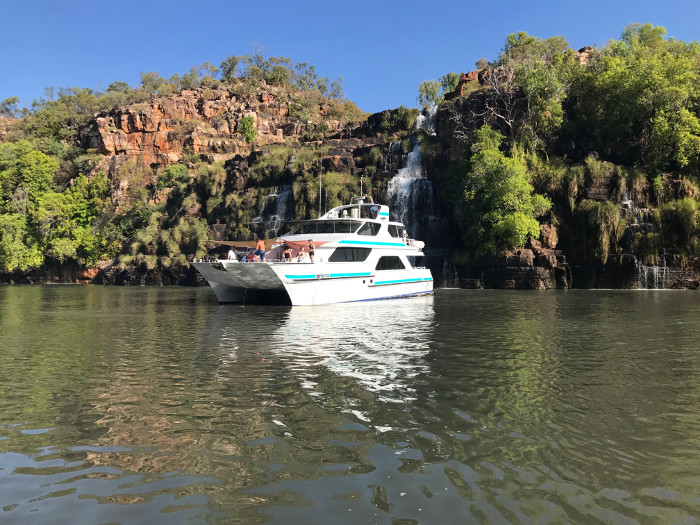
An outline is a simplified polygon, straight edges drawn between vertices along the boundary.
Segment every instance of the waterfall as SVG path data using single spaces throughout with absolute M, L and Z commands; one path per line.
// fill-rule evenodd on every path
M 292 194 L 292 189 L 291 185 L 284 185 L 284 186 L 271 188 L 270 193 L 264 197 L 260 214 L 250 221 L 255 224 L 259 224 L 262 228 L 262 234 L 266 236 L 277 236 L 277 230 L 281 227 L 283 222 L 289 219 L 289 213 L 288 209 L 290 198 Z
M 665 289 L 665 284 L 669 276 L 669 270 L 667 266 L 648 266 L 641 264 L 637 264 L 638 279 L 640 288 L 645 289 Z
M 431 269 L 437 286 L 456 287 L 457 283 L 456 271 L 449 261 L 450 251 L 446 248 L 450 245 L 449 236 L 452 232 L 447 226 L 447 221 L 442 214 L 438 194 L 432 181 L 424 177 L 420 147 L 417 138 L 413 137 L 413 150 L 406 156 L 405 164 L 388 183 L 387 198 L 391 213 L 391 219 L 404 225 L 410 237 L 424 241 L 426 245 L 424 251 L 426 265 Z M 424 125 L 422 120 L 418 125 Z
M 627 241 L 626 247 L 633 252 L 633 240 L 641 236 L 653 234 L 662 232 L 655 220 L 653 213 L 650 209 L 638 206 L 630 197 L 627 189 L 623 188 L 621 200 L 621 213 L 626 222 L 625 233 Z M 666 265 L 665 253 L 644 262 L 652 262 L 651 265 L 644 264 L 635 257 L 635 263 L 637 286 L 642 289 L 664 289 L 671 281 L 670 269 Z M 657 263 L 652 259 L 657 259 Z
M 418 130 L 422 129 L 432 136 L 436 136 L 437 111 L 438 107 L 436 106 L 431 106 L 423 111 L 417 118 L 416 127 Z
M 399 169 L 397 174 L 388 182 L 387 197 L 395 220 L 404 224 L 410 236 L 416 238 L 419 220 L 417 213 L 421 203 L 426 198 L 432 201 L 433 195 L 433 187 L 431 181 L 424 178 L 421 164 L 422 160 L 419 143 L 414 140 L 414 149 L 407 155 L 405 167 Z
M 395 141 L 390 144 L 389 149 L 389 154 L 392 155 L 401 155 L 402 151 L 402 142 L 400 141 Z
M 449 257 L 444 257 L 442 272 L 442 287 L 447 288 L 459 288 L 459 280 L 457 272 L 455 266 L 450 262 Z

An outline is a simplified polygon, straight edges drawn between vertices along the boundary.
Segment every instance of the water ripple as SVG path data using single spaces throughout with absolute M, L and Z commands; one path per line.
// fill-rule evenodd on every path
M 305 523 L 309 522 L 358 523 L 548 522 L 695 523 L 700 512 L 697 460 L 700 390 L 693 379 L 700 370 L 695 324 L 700 308 L 693 294 L 592 292 L 543 293 L 440 290 L 434 298 L 304 308 L 218 307 L 209 290 L 79 287 L 0 287 L 0 512 L 0 523 L 69 521 L 78 514 L 84 522 Z M 40 333 L 27 334 L 26 326 L 42 326 Z

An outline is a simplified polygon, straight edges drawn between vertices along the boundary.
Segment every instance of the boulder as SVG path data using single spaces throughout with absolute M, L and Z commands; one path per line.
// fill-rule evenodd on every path
M 547 248 L 552 249 L 556 249 L 558 241 L 558 235 L 556 227 L 550 224 L 541 224 L 540 227 L 540 237 L 542 245 Z

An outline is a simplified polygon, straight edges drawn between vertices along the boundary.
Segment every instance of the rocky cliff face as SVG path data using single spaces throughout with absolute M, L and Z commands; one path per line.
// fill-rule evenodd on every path
M 586 164 L 578 164 L 580 178 L 571 183 L 575 191 L 570 188 L 550 196 L 555 203 L 551 217 L 559 227 L 559 244 L 544 231 L 558 233 L 553 225 L 544 225 L 541 237 L 525 248 L 491 257 L 473 257 L 458 252 L 454 258 L 462 286 L 494 288 L 648 288 L 700 289 L 700 258 L 684 256 L 679 248 L 682 244 L 678 215 L 666 209 L 669 216 L 665 218 L 660 194 L 666 202 L 695 196 L 697 189 L 687 181 L 674 179 L 666 173 L 656 182 L 659 186 L 653 192 L 645 176 L 632 175 L 594 157 L 590 164 L 598 165 L 598 172 L 593 173 Z M 486 123 L 498 128 L 500 121 L 493 118 L 494 111 L 507 114 L 485 79 L 499 75 L 497 70 L 462 74 L 456 91 L 448 95 L 437 111 L 436 137 L 432 155 L 428 156 L 428 172 L 439 176 L 452 170 L 461 157 L 472 133 Z M 602 258 L 593 239 L 597 233 L 609 252 Z M 579 51 L 579 60 L 584 64 L 588 59 L 592 48 L 584 48 Z M 601 222 L 603 209 L 614 210 L 614 215 Z M 537 191 L 545 194 L 549 188 L 541 187 Z M 517 96 L 517 86 L 509 95 Z M 587 205 L 578 207 L 584 199 Z M 653 200 L 657 206 L 649 208 Z M 609 231 L 599 235 L 606 227 Z
M 152 96 L 150 102 L 137 104 L 110 113 L 97 116 L 94 122 L 80 132 L 81 145 L 105 156 L 100 166 L 116 178 L 119 167 L 128 161 L 138 162 L 153 169 L 183 161 L 184 156 L 193 155 L 210 163 L 221 160 L 249 159 L 248 166 L 255 162 L 251 155 L 265 146 L 311 144 L 324 147 L 327 151 L 322 158 L 323 169 L 369 176 L 383 171 L 385 162 L 366 170 L 366 162 L 359 161 L 373 147 L 378 146 L 388 154 L 389 146 L 397 134 L 411 132 L 391 125 L 392 110 L 369 116 L 368 120 L 347 122 L 332 117 L 332 104 L 325 99 L 305 103 L 304 114 L 299 116 L 299 104 L 287 91 L 263 83 L 260 87 L 241 93 L 231 89 L 196 89 L 165 97 Z M 243 117 L 252 118 L 256 134 L 254 140 L 248 142 L 239 125 Z M 309 113 L 314 117 L 303 120 Z
M 556 229 L 550 225 L 542 225 L 540 240 L 532 239 L 526 247 L 490 256 L 473 257 L 466 253 L 456 252 L 453 258 L 458 273 L 460 286 L 464 288 L 529 289 L 538 290 L 572 288 L 572 273 L 563 251 L 556 249 L 557 241 Z
M 148 215 L 158 213 L 159 218 L 136 227 L 149 230 L 137 248 L 130 237 L 117 258 L 90 269 L 60 265 L 0 277 L 4 282 L 86 282 L 116 284 L 193 284 L 198 276 L 187 271 L 187 264 L 172 264 L 172 238 L 163 232 L 183 220 L 208 225 L 222 238 L 244 240 L 254 234 L 271 236 L 284 220 L 314 217 L 319 205 L 317 180 L 322 172 L 325 207 L 342 204 L 361 189 L 380 200 L 385 197 L 387 182 L 397 171 L 406 153 L 401 143 L 408 143 L 418 112 L 404 109 L 381 112 L 360 121 L 349 121 L 346 105 L 310 93 L 291 93 L 262 82 L 258 87 L 237 85 L 218 89 L 197 89 L 166 97 L 153 96 L 149 100 L 100 115 L 78 133 L 81 146 L 102 156 L 94 170 L 104 170 L 109 176 L 111 205 L 115 216 L 124 217 L 138 201 Z M 168 166 L 179 163 L 189 170 L 189 181 L 163 189 L 157 184 Z M 243 118 L 252 123 L 254 136 L 242 129 Z M 192 257 L 191 251 L 178 256 Z
M 185 152 L 203 156 L 211 162 L 239 155 L 247 155 L 254 147 L 300 140 L 303 135 L 312 133 L 320 128 L 320 122 L 304 121 L 289 116 L 295 103 L 286 92 L 272 86 L 264 85 L 247 93 L 238 93 L 230 89 L 201 89 L 186 91 L 163 98 L 154 95 L 148 103 L 136 104 L 96 118 L 93 124 L 81 132 L 82 147 L 95 150 L 106 156 L 111 170 L 127 159 L 140 160 L 149 166 L 167 165 L 181 161 Z M 247 142 L 239 125 L 242 117 L 251 117 L 257 134 L 254 142 Z M 322 119 L 324 131 L 335 132 L 344 127 L 338 119 Z M 315 104 L 315 111 L 322 117 L 328 108 L 324 103 Z

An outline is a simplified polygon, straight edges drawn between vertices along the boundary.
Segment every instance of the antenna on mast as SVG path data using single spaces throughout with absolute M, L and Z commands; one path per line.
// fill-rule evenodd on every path
M 364 193 L 363 192 L 363 175 L 361 175 L 360 186 L 360 195 L 361 197 Z

